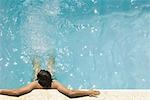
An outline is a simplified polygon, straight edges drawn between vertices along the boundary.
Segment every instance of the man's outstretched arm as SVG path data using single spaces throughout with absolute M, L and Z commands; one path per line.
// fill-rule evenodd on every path
M 7 89 L 4 89 L 0 90 L 0 94 L 4 95 L 15 96 L 20 96 L 27 93 L 31 92 L 32 90 L 36 88 L 36 82 L 33 82 L 24 87 L 17 89 L 9 89 L 11 90 Z
M 54 85 L 57 90 L 67 96 L 71 98 L 79 97 L 86 96 L 95 96 L 100 94 L 100 92 L 98 91 L 91 90 L 87 91 L 73 90 L 68 89 L 62 85 L 62 84 L 57 81 L 56 80 L 54 84 L 56 85 Z

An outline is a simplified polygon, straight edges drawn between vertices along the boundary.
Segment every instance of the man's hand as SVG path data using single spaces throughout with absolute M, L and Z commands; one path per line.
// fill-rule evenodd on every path
M 99 91 L 91 90 L 89 92 L 89 96 L 93 97 L 97 97 L 95 96 L 100 95 L 100 92 Z

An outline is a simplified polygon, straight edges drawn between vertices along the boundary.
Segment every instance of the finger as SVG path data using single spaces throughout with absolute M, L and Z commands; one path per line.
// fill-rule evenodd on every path
M 89 96 L 91 97 L 96 97 L 98 96 L 93 94 L 91 95 Z

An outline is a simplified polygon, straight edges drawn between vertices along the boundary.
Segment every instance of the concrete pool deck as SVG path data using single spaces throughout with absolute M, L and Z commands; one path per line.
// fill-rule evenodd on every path
M 132 90 L 128 90 L 128 89 L 126 90 L 100 90 L 101 94 L 99 96 L 95 97 L 90 97 L 86 96 L 88 97 L 72 98 L 72 99 L 67 97 L 60 93 L 56 90 L 33 90 L 33 91 L 29 93 L 19 97 L 15 97 L 3 95 L 0 95 L 0 100 L 150 100 L 150 90 L 136 90 L 138 89 Z

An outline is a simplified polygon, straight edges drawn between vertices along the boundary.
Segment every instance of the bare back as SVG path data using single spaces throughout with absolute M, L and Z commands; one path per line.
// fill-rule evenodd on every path
M 54 79 L 51 84 L 50 83 L 51 87 L 50 89 L 56 89 L 57 87 L 56 81 Z M 44 89 L 44 87 L 37 82 L 39 81 L 34 81 L 36 85 L 36 88 L 34 89 Z

